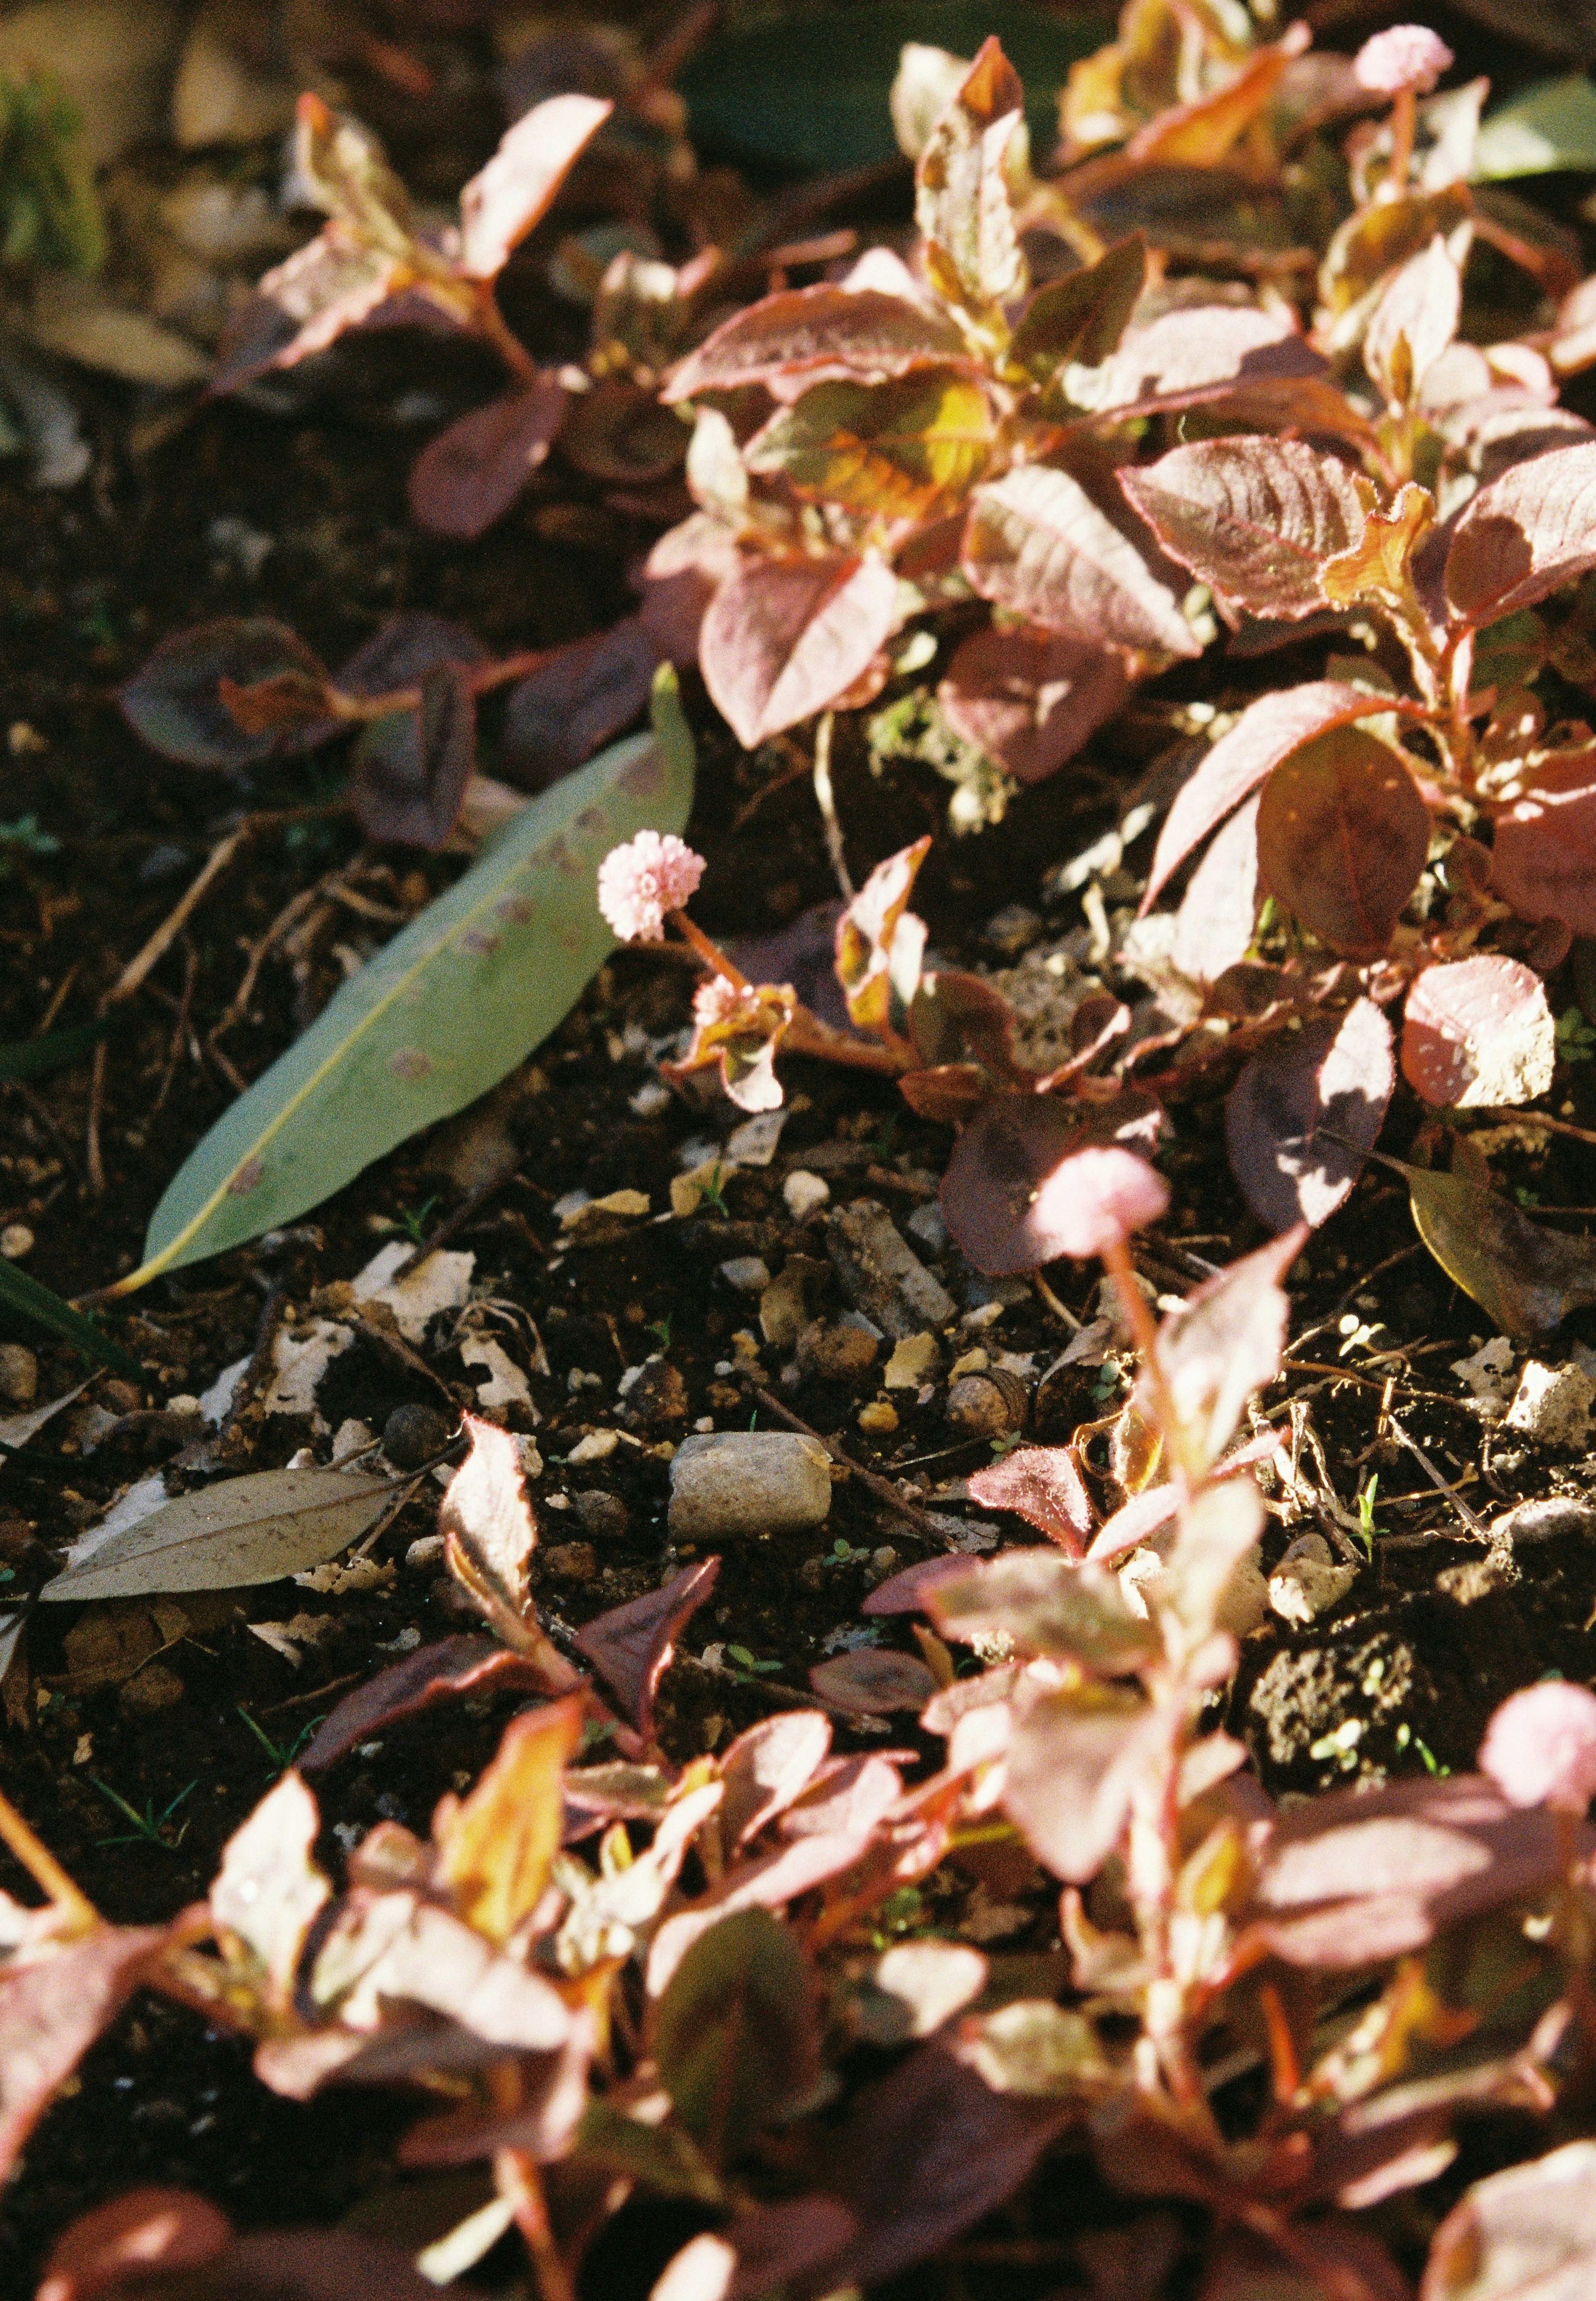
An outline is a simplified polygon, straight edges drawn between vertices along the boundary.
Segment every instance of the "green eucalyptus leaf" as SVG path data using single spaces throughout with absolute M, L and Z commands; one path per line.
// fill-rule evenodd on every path
M 60 1338 L 86 1360 L 112 1368 L 142 1385 L 146 1372 L 139 1360 L 104 1335 L 91 1320 L 71 1308 L 66 1301 L 10 1261 L 0 1259 L 0 1310 L 9 1310 Z
M 311 1028 L 236 1101 L 189 1157 L 155 1209 L 146 1241 L 146 1263 L 118 1287 L 130 1293 L 157 1274 L 237 1246 L 321 1204 L 375 1159 L 421 1129 L 462 1109 L 494 1086 L 557 1025 L 615 944 L 595 903 L 596 870 L 608 849 L 646 827 L 680 833 L 691 807 L 694 753 L 671 673 L 656 678 L 653 732 L 623 741 L 531 802 L 484 849 L 473 866 L 342 986 Z
M 1534 84 L 1497 108 L 1478 130 L 1472 173 L 1476 181 L 1496 181 L 1556 172 L 1596 170 L 1596 83 L 1578 74 Z

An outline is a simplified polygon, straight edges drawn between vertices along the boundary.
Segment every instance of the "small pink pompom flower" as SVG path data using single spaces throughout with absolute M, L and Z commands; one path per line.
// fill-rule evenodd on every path
M 1354 60 L 1354 75 L 1360 88 L 1391 97 L 1408 89 L 1427 95 L 1455 60 L 1452 53 L 1436 33 L 1423 25 L 1398 25 L 1368 39 Z
M 1479 1756 L 1479 1766 L 1512 1804 L 1523 1807 L 1544 1804 L 1582 1814 L 1596 1792 L 1596 1695 L 1583 1686 L 1551 1679 L 1512 1694 L 1492 1715 Z
M 723 976 L 712 975 L 698 985 L 693 996 L 694 1020 L 699 1030 L 714 1030 L 730 1025 L 739 1017 L 740 1009 L 747 1003 L 751 1010 L 756 1004 L 756 995 L 746 987 L 737 985 Z
M 665 913 L 684 906 L 699 885 L 706 861 L 678 837 L 645 829 L 628 842 L 611 850 L 599 867 L 597 884 L 597 908 L 621 941 L 662 941 Z

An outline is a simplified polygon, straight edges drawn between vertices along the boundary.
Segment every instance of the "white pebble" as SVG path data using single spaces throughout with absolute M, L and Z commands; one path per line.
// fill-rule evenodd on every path
M 830 1187 L 823 1178 L 808 1170 L 799 1168 L 792 1171 L 786 1177 L 782 1186 L 782 1194 L 787 1209 L 795 1220 L 802 1221 L 819 1208 L 826 1204 L 831 1197 Z

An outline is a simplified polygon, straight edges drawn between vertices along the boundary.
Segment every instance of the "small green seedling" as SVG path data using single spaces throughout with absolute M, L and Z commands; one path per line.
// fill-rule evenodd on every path
M 143 1842 L 167 1853 L 177 1851 L 188 1827 L 187 1820 L 170 1835 L 169 1826 L 177 1808 L 197 1786 L 197 1780 L 189 1783 L 177 1794 L 159 1815 L 155 1814 L 153 1797 L 147 1799 L 142 1814 L 100 1778 L 89 1776 L 90 1782 L 132 1825 L 131 1831 L 96 1841 L 105 1846 Z
M 278 1743 L 241 1704 L 235 1704 L 237 1713 L 263 1750 L 272 1765 L 274 1778 L 288 1770 L 302 1749 L 305 1746 L 324 1719 L 319 1716 L 311 1719 L 291 1742 Z

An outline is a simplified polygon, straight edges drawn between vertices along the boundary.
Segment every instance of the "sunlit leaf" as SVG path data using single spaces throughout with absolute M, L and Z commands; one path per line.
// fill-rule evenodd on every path
M 1284 1348 L 1290 1305 L 1281 1282 L 1306 1243 L 1308 1225 L 1300 1222 L 1270 1244 L 1236 1261 L 1199 1287 L 1159 1328 L 1157 1348 L 1158 1367 L 1180 1429 L 1179 1453 L 1193 1481 L 1207 1477 L 1226 1451 L 1249 1398 L 1267 1385 L 1279 1372 Z M 1145 1376 L 1136 1393 L 1136 1404 L 1150 1421 L 1154 1410 L 1151 1388 Z
M 1127 1603 L 1116 1576 L 1102 1566 L 1065 1557 L 1056 1547 L 1011 1550 L 995 1559 L 973 1562 L 963 1576 L 940 1579 L 926 1591 L 926 1607 L 944 1636 L 965 1643 L 988 1644 L 1005 1636 L 1024 1653 L 1075 1663 L 1103 1678 L 1120 1676 L 1157 1658 L 1162 1648 L 1157 1627 Z
M 1475 626 L 1533 605 L 1567 582 L 1596 566 L 1596 443 L 1585 443 L 1531 458 L 1479 491 L 1469 502 L 1453 534 L 1446 565 L 1446 593 L 1454 610 Z
M 1074 1446 L 1018 1447 L 995 1462 L 972 1474 L 967 1483 L 971 1499 L 985 1508 L 1012 1510 L 1044 1533 L 1071 1557 L 1081 1556 L 1094 1523 L 1095 1514 L 1080 1471 L 1079 1457 Z
M 1224 86 L 1192 101 L 1163 109 L 1128 141 L 1124 156 L 1131 162 L 1212 167 L 1226 155 L 1269 105 L 1291 62 L 1307 47 L 1311 36 L 1306 24 L 1292 24 L 1283 39 L 1258 48 Z
M 209 1897 L 211 1913 L 230 1962 L 242 1970 L 252 1985 L 268 1990 L 280 2013 L 288 2012 L 296 1971 L 309 1928 L 331 1896 L 331 1887 L 312 1855 L 321 1820 L 316 1801 L 296 1772 L 287 1771 L 228 1841 Z
M 1008 177 L 1012 145 L 1024 128 L 1024 89 L 995 38 L 985 40 L 954 101 L 937 121 L 916 164 L 915 221 L 923 238 L 927 269 L 940 293 L 979 314 L 1024 294 L 1030 275 L 1020 243 Z
M 1087 378 L 1071 379 L 1071 396 L 1099 413 L 1112 412 L 1123 418 L 1140 413 L 1172 412 L 1220 399 L 1238 389 L 1321 378 L 1327 364 L 1306 341 L 1288 312 L 1216 305 L 1169 312 L 1128 332 L 1097 372 L 1086 399 Z
M 516 245 L 546 213 L 569 171 L 614 110 L 610 102 L 579 94 L 564 94 L 534 106 L 507 130 L 491 160 L 464 186 L 460 198 L 462 260 L 466 271 L 486 280 L 497 277 Z
M 1492 883 L 1522 917 L 1533 920 L 1561 918 L 1580 936 L 1596 936 L 1596 750 L 1536 761 L 1530 787 L 1496 815 L 1491 867 Z
M 1462 282 L 1460 267 L 1439 234 L 1424 251 L 1399 269 L 1381 294 L 1366 330 L 1363 350 L 1366 366 L 1392 407 L 1405 408 L 1414 401 L 1427 373 L 1456 337 L 1461 307 Z
M 1036 1857 L 1060 1879 L 1083 1883 L 1096 1873 L 1120 1840 L 1139 1778 L 1159 1762 L 1174 1735 L 1173 1717 L 1127 1691 L 1093 1685 L 1072 1694 L 1053 1694 L 1027 1682 L 1016 1690 L 1003 1806 Z
M 1287 1232 L 1300 1220 L 1316 1228 L 1345 1202 L 1379 1134 L 1395 1084 L 1391 1030 L 1384 1014 L 1372 1000 L 1359 999 L 1341 1016 L 1325 1015 L 1282 1033 L 1249 1059 L 1226 1102 L 1225 1135 L 1231 1167 L 1253 1212 L 1274 1231 Z
M 671 690 L 657 689 L 660 735 L 631 738 L 532 802 L 468 871 L 337 992 L 316 1022 L 225 1114 L 181 1168 L 152 1217 L 143 1266 L 128 1285 L 238 1243 L 318 1204 L 397 1142 L 477 1098 L 524 1058 L 568 1008 L 613 944 L 591 894 L 597 865 L 608 850 L 643 827 L 678 832 L 685 824 L 692 791 L 692 749 Z
M 1119 482 L 1168 553 L 1209 586 L 1222 603 L 1235 613 L 1294 620 L 1321 610 L 1325 603 L 1319 575 L 1324 559 L 1349 548 L 1362 531 L 1366 509 L 1353 474 L 1342 463 L 1299 441 L 1243 435 L 1176 448 L 1150 467 L 1122 471 Z
M 917 874 L 932 844 L 929 834 L 880 862 L 837 921 L 835 930 L 835 971 L 845 997 L 848 1019 L 860 1030 L 877 1033 L 903 1028 L 917 991 L 926 938 L 925 923 L 907 908 Z
M 226 393 L 272 369 L 289 367 L 331 345 L 341 334 L 362 324 L 409 281 L 409 266 L 401 256 L 357 238 L 338 223 L 329 223 L 318 236 L 263 277 L 255 295 L 231 317 L 221 339 L 211 388 L 213 394 Z
M 1576 74 L 1532 84 L 1495 108 L 1482 125 L 1475 141 L 1474 175 L 1476 180 L 1497 181 L 1557 172 L 1596 170 L 1596 87 L 1588 77 Z
M 66 1601 L 238 1587 L 270 1582 L 324 1562 L 367 1530 L 395 1494 L 391 1480 L 310 1468 L 272 1469 L 221 1482 L 184 1494 L 104 1540 L 78 1564 L 71 1564 L 43 1588 L 43 1599 Z
M 825 285 L 773 294 L 734 314 L 681 364 L 667 381 L 663 396 L 668 403 L 761 382 L 779 399 L 792 399 L 823 381 L 838 380 L 861 383 L 899 378 L 920 367 L 969 360 L 961 334 L 948 317 L 917 303 L 874 289 L 851 290 Z
M 744 1843 L 799 1798 L 826 1758 L 832 1735 L 829 1719 L 819 1711 L 795 1710 L 781 1712 L 748 1728 L 729 1747 L 720 1763 L 726 1793 L 721 1812 L 723 1833 L 731 1843 Z
M 536 1905 L 546 1887 L 562 1834 L 561 1773 L 581 1743 L 583 1704 L 579 1695 L 524 1711 L 507 1726 L 493 1760 L 465 1798 L 447 1797 L 433 1818 L 433 1836 L 439 1850 L 438 1877 L 459 1916 L 491 1941 L 503 1946 Z
M 705 616 L 700 642 L 700 665 L 712 699 L 746 749 L 827 707 L 861 675 L 898 623 L 898 584 L 890 568 L 879 557 L 832 555 L 819 558 L 756 559 L 723 583 Z
M 965 573 L 977 592 L 1014 614 L 1080 640 L 1192 657 L 1202 651 L 1174 595 L 1129 535 L 1113 523 L 1071 473 L 1048 465 L 1030 464 L 978 489 L 973 498 L 960 556 Z
M 1258 829 L 1259 873 L 1266 888 L 1299 920 L 1336 952 L 1368 957 L 1384 950 L 1424 868 L 1429 842 L 1430 816 L 1407 765 L 1392 747 L 1352 726 L 1344 726 L 1316 738 L 1274 768 L 1260 796 Z
M 1370 509 L 1360 533 L 1346 550 L 1326 560 L 1320 573 L 1324 597 L 1337 607 L 1351 607 L 1366 602 L 1412 610 L 1414 603 L 1413 561 L 1433 525 L 1435 507 L 1428 490 L 1411 482 L 1403 484 L 1387 510 Z
M 1147 270 L 1146 245 L 1140 234 L 1132 234 L 1109 249 L 1095 263 L 1047 284 L 1032 298 L 1009 343 L 1008 358 L 1044 388 L 1065 365 L 1097 366 L 1116 348 L 1145 283 Z
M 1405 1006 L 1401 1052 L 1402 1075 L 1428 1102 L 1444 1108 L 1491 1107 L 1531 1101 L 1550 1088 L 1557 1056 L 1556 1026 L 1540 976 L 1522 962 L 1492 952 L 1425 968 L 1410 989 Z
M 1174 966 L 1199 983 L 1214 983 L 1232 966 L 1242 962 L 1254 940 L 1258 904 L 1257 840 L 1257 796 L 1243 803 L 1216 834 L 1191 877 L 1177 911 L 1173 952 Z
M 1421 2301 L 1576 2301 L 1580 2291 L 1596 2281 L 1596 2142 L 1578 2138 L 1542 2157 L 1507 2167 L 1472 2185 L 1435 2231 L 1421 2290 Z
M 837 381 L 817 384 L 791 405 L 781 407 L 747 448 L 744 459 L 752 473 L 783 474 L 799 493 L 865 515 L 909 519 L 926 517 L 963 494 L 984 469 L 995 439 L 991 405 L 979 383 L 956 373 L 930 370 L 895 382 L 869 385 Z
M 810 1668 L 809 1681 L 814 1692 L 838 1708 L 860 1714 L 884 1716 L 901 1711 L 920 1711 L 937 1689 L 937 1682 L 925 1662 L 915 1656 L 893 1651 L 857 1648 Z

